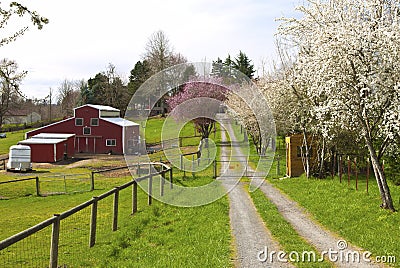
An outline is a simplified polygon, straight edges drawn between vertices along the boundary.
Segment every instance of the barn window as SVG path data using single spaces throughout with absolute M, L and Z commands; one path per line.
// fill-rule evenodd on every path
M 116 146 L 116 139 L 107 139 L 106 142 L 106 146 Z
M 99 124 L 99 119 L 97 118 L 91 118 L 91 126 L 98 126 Z
M 86 135 L 91 135 L 91 128 L 89 127 L 84 127 L 83 130 L 83 134 Z
M 83 118 L 75 118 L 75 126 L 83 126 Z

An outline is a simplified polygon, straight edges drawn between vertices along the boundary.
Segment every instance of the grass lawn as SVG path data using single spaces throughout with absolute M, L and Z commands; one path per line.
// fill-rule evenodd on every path
M 359 191 L 355 191 L 355 181 L 351 180 L 351 186 L 347 187 L 347 182 L 340 183 L 338 178 L 320 180 L 301 177 L 281 180 L 269 180 L 276 186 L 309 211 L 317 221 L 331 230 L 337 233 L 349 242 L 373 253 L 374 256 L 395 256 L 399 261 L 393 265 L 400 268 L 400 218 L 398 212 L 394 213 L 379 208 L 380 203 L 380 199 L 378 187 L 374 181 L 369 183 L 369 194 L 366 194 L 365 188 L 366 184 L 362 179 L 359 183 Z M 395 206 L 399 209 L 400 188 L 389 182 L 391 188 L 392 196 L 395 201 Z
M 27 129 L 23 130 L 14 132 L 7 132 L 7 137 L 5 138 L 0 139 L 0 155 L 9 153 L 9 147 L 13 145 L 15 145 L 20 141 L 25 139 L 25 133 L 31 130 L 32 129 Z
M 283 246 L 282 250 L 288 253 L 293 251 L 296 252 L 318 252 L 314 247 L 308 244 L 293 228 L 283 217 L 279 212 L 275 205 L 267 199 L 262 191 L 258 189 L 254 192 L 250 193 L 252 199 L 256 206 L 257 210 L 264 221 L 267 227 L 275 238 Z M 315 263 L 311 262 L 302 262 L 300 261 L 292 264 L 298 267 L 334 267 L 327 261 Z
M 154 117 L 146 121 L 145 128 L 142 128 L 142 130 L 145 134 L 146 144 L 152 144 L 160 142 L 162 138 L 161 131 L 177 131 L 173 128 L 164 127 L 165 118 L 158 117 Z M 191 137 L 182 140 L 182 146 L 196 146 L 199 144 L 201 137 L 193 137 L 199 135 L 199 134 L 194 131 L 194 127 L 193 123 L 189 122 L 183 127 L 178 136 L 174 136 L 174 138 L 179 136 L 180 137 Z M 169 119 L 169 121 L 172 125 L 170 126 L 173 127 L 174 123 L 173 119 Z M 168 133 L 164 133 L 165 136 L 169 136 Z

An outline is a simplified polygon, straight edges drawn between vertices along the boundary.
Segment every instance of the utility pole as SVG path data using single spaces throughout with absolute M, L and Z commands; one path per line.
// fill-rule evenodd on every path
M 49 120 L 51 124 L 52 118 L 52 89 L 50 86 L 49 93 L 49 106 L 50 104 L 49 109 Z

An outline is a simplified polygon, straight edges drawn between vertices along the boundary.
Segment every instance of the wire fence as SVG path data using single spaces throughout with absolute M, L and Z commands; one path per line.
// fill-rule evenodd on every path
M 34 226 L 4 240 L 0 242 L 0 267 L 49 267 L 54 268 L 58 267 L 77 266 L 90 260 L 89 251 L 82 250 L 87 244 L 87 247 L 93 247 L 96 243 L 108 241 L 110 232 L 117 230 L 121 217 L 129 217 L 137 212 L 138 204 L 138 182 L 147 181 L 149 189 L 153 188 L 153 184 L 160 182 L 158 188 L 162 189 L 165 184 L 165 180 L 152 180 L 159 176 L 166 179 L 166 174 L 169 173 L 170 184 L 172 189 L 173 176 L 171 168 L 162 163 L 151 163 L 151 166 L 158 166 L 158 171 L 153 169 L 146 175 L 132 180 L 103 194 L 81 204 L 61 214 L 57 214 L 50 218 Z M 93 172 L 91 176 L 93 179 L 95 175 L 104 172 L 111 172 L 111 170 Z M 148 192 L 148 205 L 152 204 L 151 191 Z M 142 165 L 148 165 L 148 163 L 142 163 Z M 130 199 L 132 202 L 125 202 Z
M 67 194 L 81 192 L 86 192 L 92 190 L 91 183 L 91 173 L 83 173 L 79 174 L 75 173 L 73 174 L 52 174 L 41 176 L 39 181 L 40 183 L 40 195 L 44 196 L 58 194 Z

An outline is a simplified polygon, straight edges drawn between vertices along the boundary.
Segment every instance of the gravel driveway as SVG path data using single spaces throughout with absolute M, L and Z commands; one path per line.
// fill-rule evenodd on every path
M 236 252 L 235 263 L 236 267 L 247 267 L 251 268 L 256 267 L 293 267 L 292 264 L 275 262 L 271 263 L 269 261 L 263 262 L 259 260 L 265 258 L 265 249 L 268 248 L 268 254 L 272 251 L 279 252 L 281 249 L 278 243 L 272 237 L 269 230 L 265 226 L 262 220 L 257 212 L 251 199 L 241 183 L 238 183 L 238 178 L 233 176 L 232 171 L 226 172 L 229 168 L 227 163 L 222 163 L 221 172 L 222 175 L 218 178 L 229 192 L 230 212 L 229 211 L 232 234 L 234 238 Z M 226 158 L 230 153 L 230 149 L 226 147 L 222 147 L 221 156 Z M 222 130 L 222 141 L 226 141 L 226 134 Z
M 221 172 L 222 176 L 218 178 L 229 191 L 231 227 L 235 242 L 237 256 L 236 261 L 236 267 L 294 267 L 289 263 L 284 263 L 276 261 L 270 264 L 269 260 L 263 263 L 258 259 L 265 256 L 260 251 L 265 251 L 267 246 L 269 253 L 272 251 L 279 252 L 280 248 L 279 244 L 273 239 L 270 232 L 265 226 L 262 220 L 257 212 L 251 199 L 241 183 L 237 183 L 239 179 L 234 177 L 231 170 L 229 170 L 228 163 L 222 163 Z M 329 259 L 329 252 L 331 252 L 334 266 L 339 267 L 386 267 L 381 265 L 363 260 L 363 256 L 364 250 L 351 245 L 337 235 L 327 230 L 311 219 L 305 210 L 268 182 L 264 181 L 260 188 L 267 198 L 276 206 L 282 215 L 304 239 L 316 248 L 320 252 L 316 252 L 318 259 L 326 250 L 325 259 Z M 235 155 L 244 155 L 238 146 L 233 146 L 232 150 L 222 146 L 221 155 L 222 159 L 232 153 Z M 232 142 L 235 142 L 235 137 L 230 123 L 225 123 L 223 127 L 228 132 Z M 222 141 L 227 141 L 226 133 L 222 131 Z M 356 256 L 360 256 L 359 262 Z

